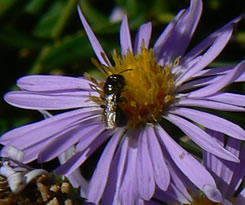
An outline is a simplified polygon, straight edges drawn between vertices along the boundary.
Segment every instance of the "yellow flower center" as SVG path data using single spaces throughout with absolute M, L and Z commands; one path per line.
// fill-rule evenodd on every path
M 141 52 L 134 56 L 129 50 L 126 56 L 120 57 L 115 51 L 113 54 L 113 58 L 115 65 L 111 67 L 106 67 L 97 63 L 96 64 L 100 69 L 106 73 L 106 78 L 113 74 L 119 74 L 123 76 L 125 80 L 125 85 L 120 93 L 120 95 L 123 100 L 118 102 L 117 104 L 123 112 L 124 112 L 128 119 L 128 126 L 133 127 L 141 125 L 145 123 L 154 123 L 158 121 L 163 113 L 171 102 L 173 101 L 174 77 L 171 71 L 171 67 L 167 66 L 163 67 L 159 65 L 156 61 L 152 50 L 147 50 L 144 46 L 144 44 L 142 44 Z M 104 82 L 103 84 L 97 83 L 101 90 L 103 90 Z M 102 100 L 105 94 L 106 93 L 100 92 Z M 98 102 L 98 100 L 94 99 L 93 100 Z

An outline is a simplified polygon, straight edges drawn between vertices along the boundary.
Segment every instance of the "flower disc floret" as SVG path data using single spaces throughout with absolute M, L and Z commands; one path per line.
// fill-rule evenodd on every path
M 125 79 L 125 85 L 121 94 L 122 99 L 118 104 L 123 111 L 126 115 L 128 119 L 128 126 L 134 127 L 148 123 L 153 123 L 157 122 L 162 114 L 167 108 L 169 104 L 173 101 L 174 76 L 171 72 L 171 67 L 169 66 L 161 67 L 156 61 L 152 50 L 146 49 L 143 43 L 141 50 L 141 52 L 134 55 L 128 50 L 127 55 L 121 57 L 114 50 L 113 58 L 115 65 L 111 67 L 105 67 L 102 65 L 96 65 L 102 70 L 106 71 L 106 77 L 113 74 L 118 74 L 122 75 Z M 102 84 L 96 83 L 100 86 L 99 90 L 103 90 Z M 104 93 L 100 92 L 102 100 L 104 97 Z M 99 102 L 98 99 L 94 101 Z

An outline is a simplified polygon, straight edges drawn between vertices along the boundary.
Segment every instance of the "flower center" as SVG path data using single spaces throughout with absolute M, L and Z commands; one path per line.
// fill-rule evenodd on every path
M 166 109 L 173 99 L 174 76 L 171 72 L 171 67 L 167 66 L 163 67 L 159 65 L 156 61 L 152 50 L 147 50 L 142 44 L 141 52 L 134 56 L 129 50 L 126 56 L 120 57 L 115 51 L 113 54 L 113 58 L 115 65 L 111 67 L 105 67 L 96 63 L 99 68 L 103 71 L 106 71 L 107 78 L 112 75 L 118 74 L 123 76 L 125 80 L 125 84 L 120 93 L 120 100 L 117 101 L 117 106 L 124 112 L 128 119 L 128 126 L 133 127 L 138 126 L 145 123 L 153 123 L 157 122 L 160 118 L 162 114 Z M 104 91 L 101 95 L 101 98 L 104 99 L 106 97 Z M 101 89 L 105 90 L 104 83 Z

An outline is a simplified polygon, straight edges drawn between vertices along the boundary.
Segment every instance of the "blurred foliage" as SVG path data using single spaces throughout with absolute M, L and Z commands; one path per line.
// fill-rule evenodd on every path
M 55 0 L 51 1 L 45 0 L 0 0 L 0 20 L 1 26 L 0 39 L 1 89 L 1 97 L 8 91 L 15 88 L 15 83 L 18 78 L 24 75 L 33 74 L 62 74 L 74 76 L 81 76 L 85 72 L 90 72 L 96 75 L 97 71 L 92 64 L 90 59 L 95 56 L 85 33 L 80 22 L 77 12 L 77 4 L 79 4 L 92 28 L 102 45 L 104 49 L 109 55 L 115 47 L 119 51 L 119 36 L 120 22 L 110 22 L 110 16 L 114 8 L 118 7 L 127 12 L 129 19 L 131 30 L 133 36 L 141 24 L 147 21 L 153 21 L 153 36 L 152 45 L 166 25 L 176 14 L 182 8 L 186 8 L 189 4 L 189 0 L 174 0 L 170 1 L 166 0 L 154 0 L 150 1 L 144 0 L 83 0 L 79 1 L 73 0 Z M 204 0 L 204 12 L 199 26 L 193 41 L 193 45 L 198 41 L 202 39 L 210 33 L 217 29 L 228 21 L 244 12 L 245 6 L 245 0 L 228 1 L 216 0 Z M 41 115 L 37 114 L 32 111 L 26 111 L 11 107 L 2 100 L 0 102 L 0 134 L 12 128 L 31 121 L 41 119 Z M 230 43 L 214 65 L 222 65 L 235 63 L 244 58 L 245 40 L 245 31 L 244 22 L 239 24 L 236 34 Z M 239 88 L 245 90 L 244 86 Z

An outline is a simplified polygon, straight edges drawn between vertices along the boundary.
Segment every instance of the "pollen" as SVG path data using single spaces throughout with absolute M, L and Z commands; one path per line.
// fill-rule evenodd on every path
M 97 62 L 95 62 L 96 66 L 100 68 L 105 74 L 106 72 L 106 77 L 113 74 L 119 74 L 123 76 L 125 80 L 125 85 L 120 95 L 123 100 L 117 103 L 118 105 L 128 118 L 128 127 L 134 127 L 149 123 L 153 124 L 159 120 L 170 104 L 174 99 L 173 90 L 174 92 L 174 76 L 171 72 L 172 67 L 168 66 L 163 67 L 158 64 L 155 58 L 152 50 L 146 49 L 143 42 L 141 50 L 142 51 L 135 55 L 133 55 L 129 50 L 126 55 L 122 57 L 118 55 L 116 51 L 114 51 L 112 56 L 114 61 L 114 66 L 110 67 L 105 67 L 101 65 Z M 103 92 L 102 94 L 101 93 L 103 99 Z

